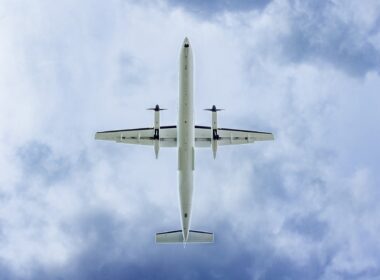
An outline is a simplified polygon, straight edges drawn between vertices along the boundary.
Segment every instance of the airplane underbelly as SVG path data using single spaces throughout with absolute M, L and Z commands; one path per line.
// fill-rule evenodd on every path
M 193 189 L 194 152 L 194 135 L 193 112 L 193 84 L 192 54 L 190 48 L 186 49 L 184 48 L 181 53 L 180 64 L 179 98 L 179 113 L 177 142 L 178 148 L 178 166 L 179 194 L 181 219 L 183 230 L 186 236 L 189 230 L 189 226 L 191 213 L 191 208 Z

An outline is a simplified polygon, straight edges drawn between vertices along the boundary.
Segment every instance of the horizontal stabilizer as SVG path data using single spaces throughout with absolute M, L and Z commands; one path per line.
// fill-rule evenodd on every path
M 173 231 L 158 233 L 156 233 L 156 243 L 184 243 L 183 235 L 182 230 L 176 230 L 178 231 Z M 214 239 L 213 233 L 208 232 L 196 231 L 190 230 L 189 233 L 186 243 L 212 243 Z

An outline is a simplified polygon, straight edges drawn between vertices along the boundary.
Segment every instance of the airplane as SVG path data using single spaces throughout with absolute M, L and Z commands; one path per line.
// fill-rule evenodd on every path
M 195 167 L 195 154 L 194 147 L 201 148 L 211 147 L 214 159 L 216 158 L 218 146 L 253 143 L 256 141 L 275 140 L 272 133 L 247 130 L 223 128 L 219 128 L 217 122 L 217 112 L 221 110 L 214 105 L 209 109 L 204 109 L 212 112 L 212 126 L 194 126 L 193 119 L 193 60 L 192 49 L 189 39 L 186 37 L 183 42 L 180 52 L 179 87 L 179 112 L 177 125 L 167 126 L 161 126 L 160 121 L 160 111 L 164 110 L 157 105 L 147 110 L 154 110 L 154 127 L 129 129 L 96 132 L 95 139 L 100 140 L 109 140 L 121 143 L 153 146 L 156 158 L 158 158 L 159 151 L 161 147 L 170 147 L 177 148 L 178 152 L 178 170 L 179 198 L 181 221 L 181 229 L 179 230 L 156 233 L 155 243 L 182 243 L 186 245 L 188 243 L 210 243 L 214 242 L 214 234 L 210 232 L 190 230 L 190 225 L 192 206 L 193 182 L 193 174 Z

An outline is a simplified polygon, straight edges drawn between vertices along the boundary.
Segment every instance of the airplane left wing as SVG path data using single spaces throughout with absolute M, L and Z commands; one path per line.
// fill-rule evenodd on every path
M 107 140 L 114 141 L 120 143 L 155 146 L 155 140 L 158 139 L 160 140 L 160 147 L 177 147 L 177 130 L 176 126 L 161 126 L 158 131 L 153 128 L 144 128 L 130 129 L 107 131 L 97 132 L 95 135 L 95 139 L 100 140 Z
M 218 134 L 219 138 L 218 143 L 220 145 L 230 145 L 243 144 L 252 143 L 256 141 L 263 141 L 274 140 L 274 137 L 272 133 L 256 131 L 245 130 L 233 129 L 224 128 L 220 128 L 219 130 L 218 128 Z
M 223 128 L 219 128 L 213 131 L 211 127 L 205 126 L 195 126 L 195 147 L 211 147 L 212 140 L 216 140 L 218 145 L 233 145 L 253 143 L 256 141 L 261 141 L 274 140 L 274 137 L 272 133 L 256 131 L 235 129 Z

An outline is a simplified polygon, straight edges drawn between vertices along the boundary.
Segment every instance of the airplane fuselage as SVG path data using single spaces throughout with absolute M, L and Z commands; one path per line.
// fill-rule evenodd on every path
M 188 237 L 191 212 L 191 208 L 193 188 L 194 154 L 194 132 L 193 109 L 193 60 L 191 47 L 187 38 L 186 38 L 182 46 L 180 54 L 179 88 L 179 108 L 178 131 L 178 139 L 177 143 L 178 147 L 178 169 L 179 191 L 180 210 L 183 236 L 184 241 L 186 242 Z

